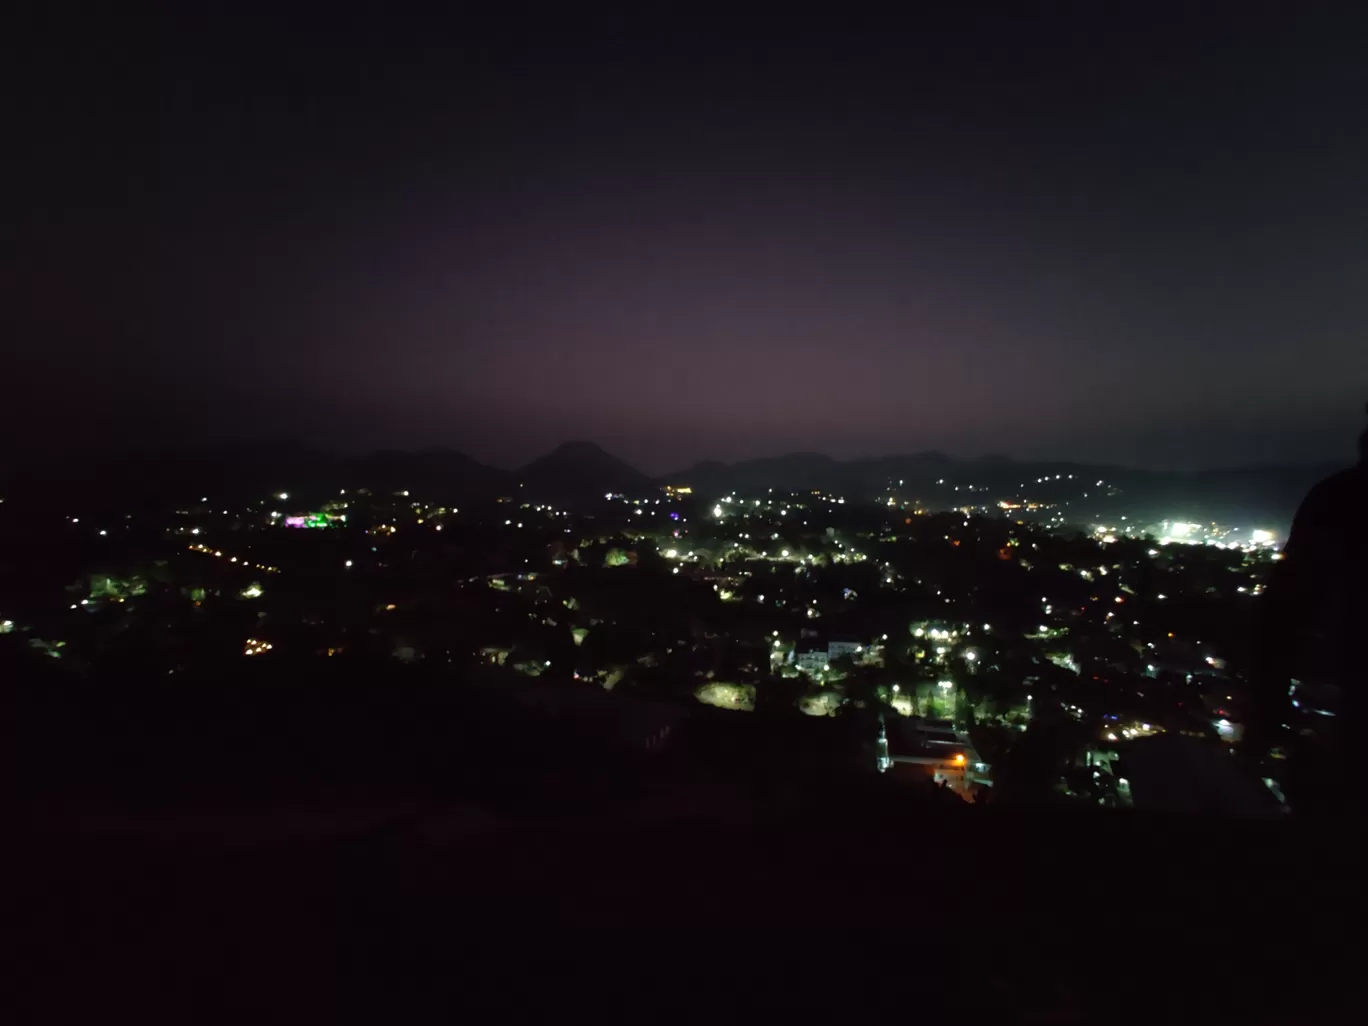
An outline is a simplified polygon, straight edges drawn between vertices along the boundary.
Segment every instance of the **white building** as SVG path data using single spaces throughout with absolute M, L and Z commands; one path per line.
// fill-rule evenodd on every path
M 813 647 L 801 648 L 795 653 L 795 665 L 801 670 L 808 673 L 816 673 L 822 671 L 825 666 L 829 664 L 829 660 L 826 648 Z
M 832 661 L 841 656 L 847 655 L 854 656 L 862 651 L 863 646 L 854 641 L 842 640 L 838 641 L 834 640 L 828 643 L 827 650 L 827 662 Z

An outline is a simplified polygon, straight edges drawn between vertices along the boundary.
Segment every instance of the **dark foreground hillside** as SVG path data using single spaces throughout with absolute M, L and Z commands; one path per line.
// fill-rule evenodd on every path
M 12 829 L 5 921 L 13 1021 L 73 1021 L 136 1009 L 138 1021 L 409 1021 L 421 1012 L 459 1008 L 499 1022 L 524 1016 L 635 1018 L 688 1008 L 726 1019 L 800 1007 L 842 1019 L 881 1010 L 993 1021 L 1348 1021 L 1360 996 L 1361 863 L 1341 833 L 1286 822 L 1186 819 L 1120 812 L 964 805 L 860 771 L 841 738 L 810 731 L 825 724 L 638 704 L 595 692 L 569 700 L 552 692 L 377 679 L 373 683 L 215 684 L 180 691 L 126 681 L 101 689 L 10 684 L 5 697 Z M 625 936 L 588 940 L 583 927 L 625 927 Z

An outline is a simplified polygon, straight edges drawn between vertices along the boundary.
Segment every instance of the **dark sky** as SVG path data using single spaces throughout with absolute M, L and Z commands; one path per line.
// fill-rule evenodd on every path
M 1176 6 L 1093 3 L 994 14 L 983 4 L 893 21 L 777 7 L 764 18 L 649 3 L 633 14 L 547 16 L 534 7 L 508 9 L 496 25 L 453 9 L 442 22 L 334 5 L 266 15 L 275 4 L 171 4 L 160 18 L 49 16 L 12 40 L 10 224 L 4 426 L 10 453 L 82 443 L 118 446 L 289 436 L 344 446 L 451 446 L 511 466 L 571 437 L 593 439 L 651 471 L 800 449 L 848 456 L 928 449 L 1185 466 L 1349 457 L 1368 393 L 1368 30 L 1364 15 L 1298 3 Z

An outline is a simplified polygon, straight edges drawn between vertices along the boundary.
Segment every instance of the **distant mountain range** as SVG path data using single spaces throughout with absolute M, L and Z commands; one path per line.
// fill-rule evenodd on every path
M 512 476 L 529 494 L 550 499 L 583 498 L 610 493 L 640 495 L 656 492 L 658 483 L 592 442 L 567 442 L 514 472 Z
M 1070 501 L 1065 514 L 1072 520 L 1126 516 L 1144 522 L 1173 518 L 1286 528 L 1306 490 L 1339 467 L 1333 464 L 1278 465 L 1186 472 L 1156 471 L 1063 461 L 1019 461 L 1000 455 L 956 459 L 936 450 L 918 453 L 841 461 L 816 453 L 798 453 L 734 463 L 704 462 L 661 479 L 663 483 L 688 484 L 701 494 L 752 493 L 769 489 L 793 491 L 812 489 L 866 499 L 893 493 L 904 499 L 919 499 L 934 508 L 995 502 L 999 499 L 1024 498 L 1048 502 Z
M 654 479 L 588 441 L 569 442 L 516 470 L 499 470 L 456 450 L 388 450 L 345 456 L 293 443 L 260 443 L 209 450 L 80 459 L 28 468 L 8 475 L 0 492 L 5 497 L 87 507 L 95 496 L 112 508 L 149 506 L 207 495 L 268 495 L 285 489 L 314 494 L 341 487 L 412 491 L 457 502 L 517 494 L 525 501 L 584 502 L 600 500 L 604 494 L 653 495 L 663 484 L 688 485 L 701 497 L 762 492 L 819 490 L 865 500 L 894 494 L 939 508 L 1017 498 L 1070 503 L 1066 513 L 1073 520 L 1125 514 L 1133 519 L 1175 517 L 1285 528 L 1307 488 L 1337 468 L 1332 465 L 1255 467 L 1193 472 L 1165 472 L 1060 461 L 1019 461 L 996 455 L 964 459 L 933 451 L 850 460 L 803 452 L 733 463 L 709 461 Z

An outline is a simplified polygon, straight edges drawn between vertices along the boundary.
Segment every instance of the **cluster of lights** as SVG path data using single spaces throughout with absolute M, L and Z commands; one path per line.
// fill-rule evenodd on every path
M 316 512 L 311 514 L 285 516 L 284 521 L 285 526 L 295 528 L 326 528 L 339 521 L 345 523 L 347 515 Z M 272 512 L 272 519 L 278 518 L 279 514 Z
M 1227 541 L 1220 540 L 1239 533 L 1239 527 L 1224 531 L 1214 522 L 1208 526 L 1197 523 L 1174 521 L 1165 521 L 1161 523 L 1162 534 L 1158 541 L 1161 546 L 1175 543 L 1192 545 L 1203 544 L 1212 547 L 1230 550 L 1257 551 L 1267 550 L 1276 546 L 1277 538 L 1274 532 L 1263 529 L 1250 530 L 1248 541 L 1231 540 Z
M 227 558 L 230 563 L 238 564 L 244 567 L 250 567 L 269 572 L 279 572 L 277 567 L 250 562 L 245 559 L 240 559 L 234 555 Z M 199 543 L 195 543 L 187 546 L 189 550 L 198 552 L 220 558 L 224 557 L 223 552 Z
M 1122 728 L 1121 733 L 1122 737 L 1129 740 L 1134 738 L 1151 736 L 1163 730 L 1148 723 L 1142 723 Z
M 248 656 L 252 656 L 265 653 L 269 651 L 273 648 L 272 644 L 266 641 L 252 638 L 247 638 L 245 644 L 244 651 L 244 655 Z
M 913 632 L 914 636 L 919 638 L 927 636 L 935 640 L 953 640 L 959 637 L 958 631 L 952 631 L 948 629 L 933 628 L 928 631 L 921 627 L 917 627 Z

